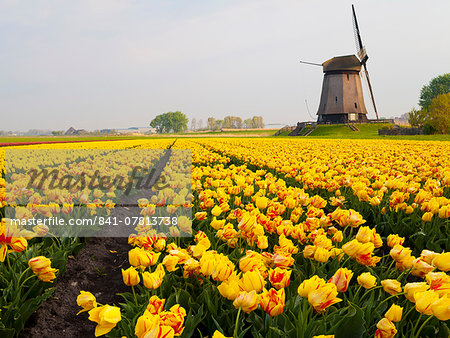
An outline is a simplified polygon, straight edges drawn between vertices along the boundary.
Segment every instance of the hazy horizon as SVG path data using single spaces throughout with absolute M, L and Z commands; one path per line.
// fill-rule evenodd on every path
M 60 1 L 44 0 L 32 2 L 5 0 L 0 2 L 0 62 L 3 66 L 0 84 L 1 130 L 22 130 L 37 129 L 66 130 L 70 127 L 88 130 L 147 126 L 156 115 L 170 111 L 182 111 L 191 119 L 203 120 L 203 127 L 209 115 L 221 119 L 227 115 L 239 116 L 244 119 L 256 115 L 263 116 L 265 124 L 277 123 L 294 125 L 298 121 L 312 120 L 304 104 L 307 99 L 311 115 L 316 119 L 323 77 L 322 68 L 300 64 L 300 60 L 321 63 L 334 56 L 356 54 L 350 6 L 354 2 L 363 41 L 369 56 L 368 67 L 380 117 L 400 116 L 417 105 L 421 87 L 437 76 L 449 72 L 450 48 L 445 37 L 450 33 L 447 17 L 450 9 L 450 2 L 441 0 L 425 3 L 421 1 L 293 1 L 255 0 L 173 1 L 104 0 Z M 363 92 L 369 118 L 375 118 L 369 97 Z

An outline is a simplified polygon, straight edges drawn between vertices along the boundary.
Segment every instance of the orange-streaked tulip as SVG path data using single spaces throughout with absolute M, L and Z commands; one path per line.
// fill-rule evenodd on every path
M 382 318 L 377 324 L 377 329 L 375 333 L 375 337 L 378 338 L 393 338 L 397 332 L 397 330 L 395 326 L 390 320 L 386 318 Z
M 282 269 L 278 267 L 269 271 L 269 280 L 273 287 L 277 289 L 286 288 L 290 283 L 290 278 L 292 271 L 290 270 Z
M 429 289 L 429 285 L 425 282 L 418 282 L 414 283 L 409 283 L 405 284 L 404 288 L 404 292 L 406 292 L 405 296 L 409 301 L 414 302 L 415 302 L 415 298 L 414 297 L 415 293 L 420 292 L 426 291 Z
M 450 320 L 450 299 L 448 294 L 445 295 L 433 303 L 431 305 L 432 314 L 440 320 L 442 321 L 446 321 Z
M 421 313 L 427 315 L 432 315 L 432 312 L 431 305 L 439 299 L 439 294 L 436 292 L 430 290 L 430 291 L 415 292 L 414 297 L 416 306 L 416 310 Z
M 394 234 L 389 234 L 387 238 L 387 245 L 392 248 L 396 245 L 401 245 L 404 243 L 405 239 L 405 238 L 398 236 L 400 235 Z
M 252 271 L 245 272 L 242 277 L 240 281 L 240 285 L 241 289 L 245 291 L 250 292 L 254 289 L 257 293 L 262 290 L 266 283 L 264 279 L 261 275 L 259 271 L 260 270 L 250 270 Z
M 147 311 L 151 314 L 157 314 L 163 311 L 164 306 L 165 302 L 165 299 L 160 299 L 158 296 L 154 295 L 149 299 L 149 302 L 146 308 Z
M 331 278 L 330 278 L 328 282 L 336 285 L 338 291 L 341 292 L 346 292 L 350 281 L 353 275 L 352 271 L 346 268 L 339 268 Z
M 325 285 L 316 290 L 309 292 L 308 297 L 309 302 L 314 308 L 317 313 L 323 313 L 326 309 L 328 307 L 338 302 L 342 301 L 343 299 L 337 298 L 338 292 L 335 284 L 331 283 L 326 283 Z
M 124 270 L 122 269 L 123 282 L 128 286 L 135 286 L 135 285 L 139 284 L 140 280 L 139 274 L 134 267 L 129 267 L 128 269 Z
M 285 292 L 284 287 L 278 291 L 272 288 L 268 291 L 265 291 L 261 296 L 260 301 L 260 305 L 263 310 L 268 314 L 273 317 L 279 315 L 284 311 L 285 301 Z
M 326 281 L 316 275 L 314 275 L 314 276 L 306 280 L 305 280 L 299 285 L 298 289 L 298 293 L 301 297 L 306 298 L 308 297 L 309 293 L 320 288 L 326 284 Z

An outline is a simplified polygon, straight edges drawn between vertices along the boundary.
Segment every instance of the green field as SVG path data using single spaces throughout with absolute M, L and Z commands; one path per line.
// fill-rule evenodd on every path
M 360 131 L 357 132 L 352 130 L 346 125 L 320 125 L 307 137 L 312 138 L 317 138 L 322 139 L 326 138 L 337 139 L 380 139 L 403 140 L 423 140 L 446 141 L 450 141 L 450 135 L 409 135 L 387 136 L 382 136 L 378 135 L 378 130 L 387 126 L 392 126 L 392 124 L 385 123 L 387 124 L 357 124 L 356 126 Z M 288 136 L 283 134 L 279 136 Z
M 148 136 L 132 136 L 128 135 L 114 136 L 29 136 L 6 136 L 0 137 L 0 143 L 31 142 L 63 141 L 116 140 L 132 139 L 153 138 L 180 137 L 194 138 L 209 137 L 269 137 L 274 135 L 277 130 L 266 129 L 260 130 L 245 130 L 227 131 L 195 132 L 172 134 L 155 134 Z M 319 125 L 307 138 L 327 139 L 325 138 L 338 139 L 380 139 L 403 140 L 422 140 L 445 141 L 450 141 L 450 135 L 411 135 L 389 136 L 378 136 L 378 129 L 388 126 L 392 126 L 392 124 L 358 124 L 357 127 L 360 131 L 356 132 L 352 130 L 346 125 Z M 276 137 L 289 137 L 288 134 L 292 131 L 285 131 Z M 296 138 L 301 138 L 305 136 L 299 136 Z

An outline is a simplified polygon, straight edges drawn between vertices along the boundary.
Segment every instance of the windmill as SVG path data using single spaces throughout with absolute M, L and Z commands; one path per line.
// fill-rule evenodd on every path
M 362 68 L 364 68 L 364 75 L 368 85 L 370 95 L 374 108 L 378 120 L 378 115 L 366 63 L 368 59 L 365 47 L 363 45 L 355 12 L 354 7 L 352 4 L 353 24 L 357 46 L 358 57 L 354 55 L 337 56 L 326 61 L 321 64 L 301 61 L 299 62 L 303 63 L 323 67 L 324 77 L 320 102 L 317 114 L 318 116 L 318 123 L 334 123 L 367 122 L 367 112 L 364 101 L 360 73 Z
M 364 73 L 366 81 L 368 86 L 369 92 L 376 116 L 378 120 L 378 114 L 375 102 L 372 88 L 366 63 L 367 63 L 368 57 L 366 50 L 363 44 L 362 45 L 362 40 L 360 35 L 359 28 L 354 7 L 352 3 L 352 16 L 353 26 L 357 51 L 358 56 L 362 65 L 364 69 Z

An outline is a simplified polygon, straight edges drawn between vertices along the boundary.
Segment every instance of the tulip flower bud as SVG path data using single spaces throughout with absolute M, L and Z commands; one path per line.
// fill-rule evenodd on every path
M 310 304 L 314 307 L 314 309 L 317 313 L 321 313 L 325 311 L 327 307 L 328 307 L 338 302 L 342 301 L 342 299 L 336 297 L 338 293 L 337 290 L 336 285 L 331 283 L 326 283 L 325 285 L 315 290 L 311 291 L 308 295 L 308 300 Z
M 375 337 L 394 337 L 397 332 L 395 326 L 390 320 L 386 318 L 382 318 L 377 324 L 378 329 L 375 333 Z
M 450 252 L 448 252 L 440 254 L 433 259 L 432 264 L 432 265 L 436 267 L 440 270 L 446 272 L 450 271 Z
M 328 282 L 331 283 L 335 284 L 339 292 L 346 292 L 350 281 L 353 275 L 352 271 L 346 268 L 339 268 L 336 272 L 330 279 Z
M 95 336 L 97 337 L 106 334 L 112 330 L 121 319 L 120 309 L 118 307 L 107 305 L 102 306 L 93 308 L 89 312 L 89 320 L 93 321 L 97 323 L 95 330 Z
M 387 280 L 382 280 L 381 283 L 383 287 L 384 291 L 392 295 L 395 295 L 402 292 L 402 290 L 401 283 L 396 280 L 390 279 L 385 279 Z
M 427 315 L 432 315 L 432 312 L 431 305 L 439 299 L 439 295 L 437 292 L 433 291 L 423 291 L 421 292 L 416 292 L 414 295 L 415 302 L 416 306 L 416 310 L 421 313 Z
M 431 305 L 432 314 L 436 317 L 441 321 L 446 321 L 450 320 L 450 299 L 448 294 L 445 295 L 433 303 Z
M 406 297 L 410 302 L 415 302 L 415 298 L 414 297 L 415 293 L 420 292 L 426 291 L 429 289 L 429 285 L 425 282 L 419 282 L 417 283 L 407 283 L 404 287 L 404 292 L 406 292 L 405 298 Z
M 369 289 L 375 286 L 376 286 L 377 282 L 376 281 L 376 277 L 372 275 L 368 272 L 365 272 L 358 276 L 357 279 L 358 284 L 365 288 L 365 289 Z
M 259 300 L 259 296 L 257 294 L 255 290 L 248 292 L 243 291 L 238 294 L 233 303 L 233 304 L 236 309 L 241 308 L 245 313 L 249 313 L 254 310 L 258 307 Z
M 157 314 L 163 311 L 164 306 L 165 302 L 165 299 L 160 299 L 158 296 L 154 295 L 149 299 L 149 303 L 146 308 L 147 311 L 151 314 Z
M 265 281 L 258 270 L 250 270 L 252 271 L 245 272 L 242 277 L 240 283 L 241 289 L 245 291 L 250 292 L 253 290 L 257 291 L 255 292 L 259 292 L 262 290 L 266 283 Z
M 284 309 L 285 303 L 285 292 L 284 287 L 278 291 L 274 289 L 270 289 L 270 290 L 263 293 L 260 300 L 260 305 L 263 310 L 268 314 L 273 317 L 278 315 L 282 313 Z
M 385 314 L 385 318 L 389 319 L 392 322 L 398 322 L 401 320 L 402 316 L 403 308 L 397 305 L 393 304 L 392 305 L 389 309 Z
M 326 281 L 316 275 L 315 275 L 309 279 L 303 281 L 298 288 L 298 293 L 301 297 L 306 298 L 307 298 L 310 292 L 319 288 L 325 285 Z
M 138 284 L 139 284 L 140 280 L 139 274 L 138 273 L 134 267 L 131 267 L 125 270 L 122 269 L 123 282 L 128 286 L 134 286 Z
M 77 313 L 77 315 L 85 311 L 88 311 L 97 306 L 96 299 L 94 295 L 92 293 L 84 291 L 80 291 L 80 293 L 77 297 L 77 303 L 79 307 L 80 305 L 83 309 Z

